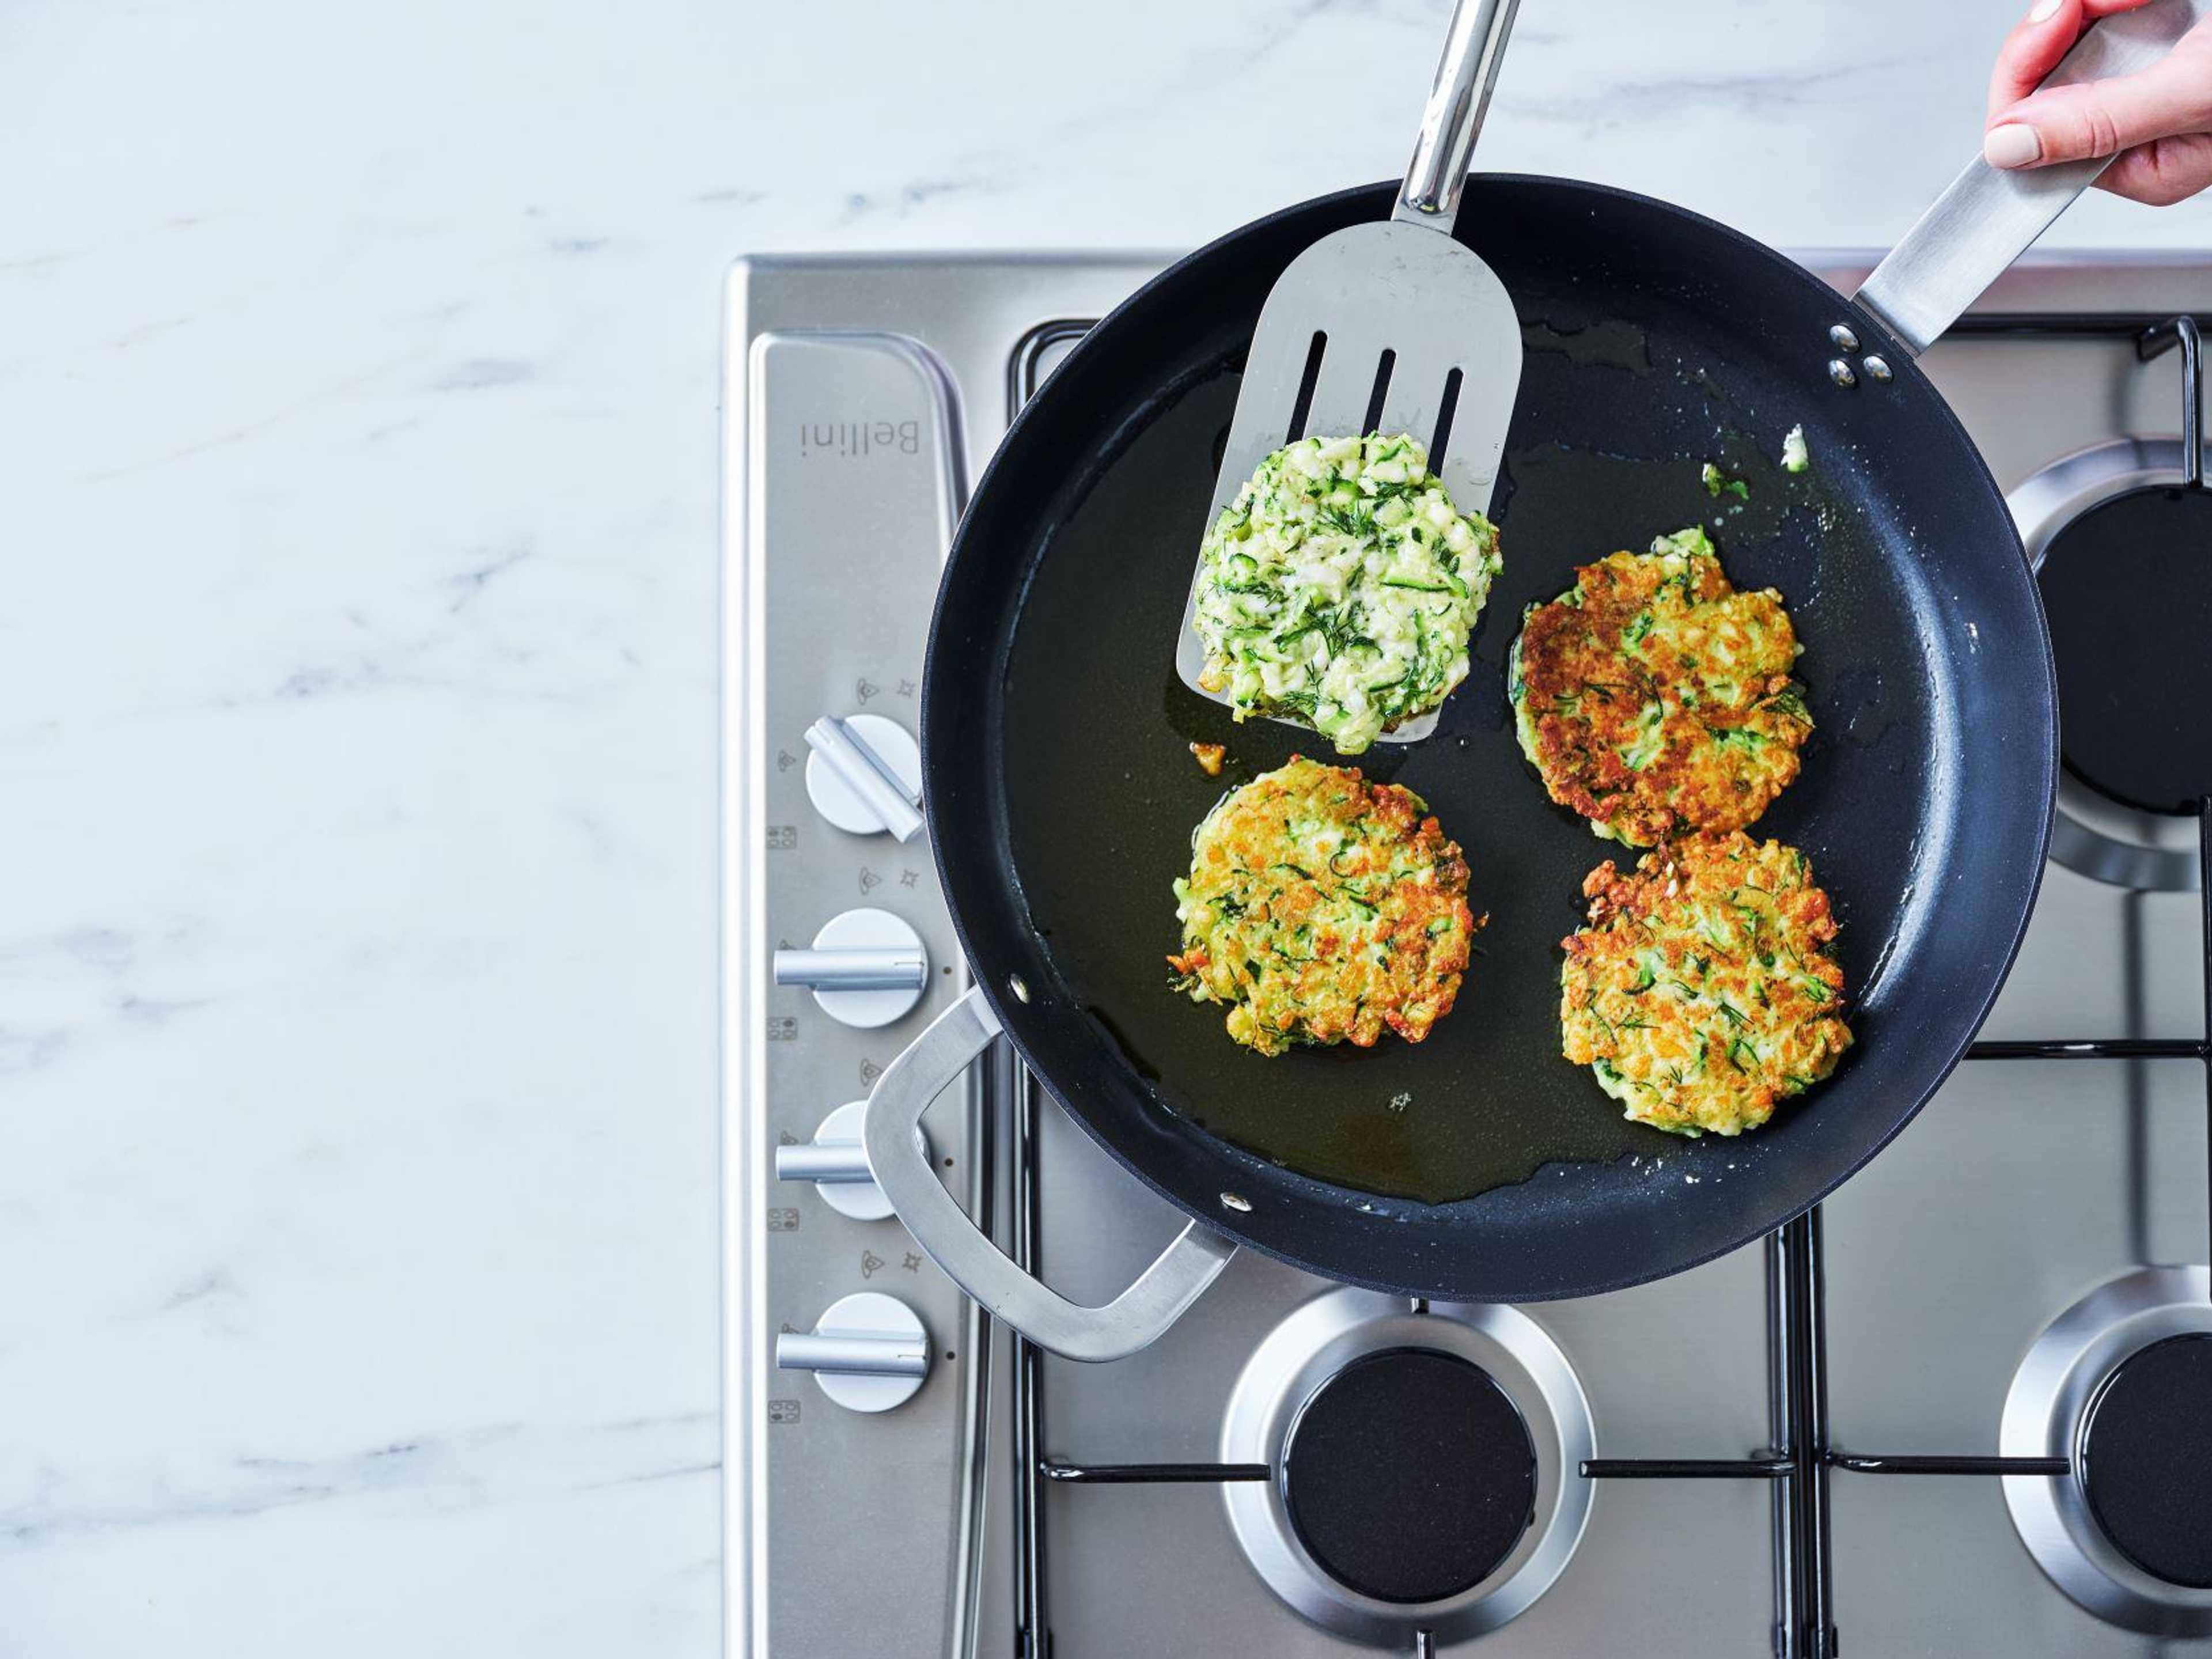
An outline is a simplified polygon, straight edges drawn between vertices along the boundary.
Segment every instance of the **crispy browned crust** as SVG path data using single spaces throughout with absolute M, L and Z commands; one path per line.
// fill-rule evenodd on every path
M 1183 950 L 1168 959 L 1187 994 L 1229 1006 L 1228 1030 L 1236 1040 L 1270 1054 L 1297 1043 L 1373 1045 L 1386 1029 L 1419 1042 L 1452 1006 L 1468 962 L 1474 921 L 1467 900 L 1468 866 L 1419 798 L 1399 786 L 1370 783 L 1359 771 L 1297 758 L 1241 787 L 1214 809 L 1194 837 L 1192 873 L 1179 887 L 1184 925 Z
M 1512 689 L 1524 744 L 1551 796 L 1632 845 L 1652 845 L 1682 830 L 1728 831 L 1750 825 L 1796 775 L 1811 722 L 1791 674 L 1798 649 L 1781 597 L 1771 590 L 1737 592 L 1710 553 L 1616 553 L 1577 570 L 1577 588 L 1560 600 L 1532 608 L 1524 621 Z
M 1627 1116 L 1679 1133 L 1735 1134 L 1767 1121 L 1779 1101 L 1827 1077 L 1853 1039 L 1844 1018 L 1844 975 L 1828 951 L 1838 932 L 1827 894 L 1814 884 L 1808 863 L 1795 848 L 1732 833 L 1686 836 L 1644 855 L 1632 874 L 1607 861 L 1586 879 L 1589 925 L 1563 941 L 1561 1020 L 1565 1057 L 1596 1068 L 1601 1085 L 1625 1104 Z

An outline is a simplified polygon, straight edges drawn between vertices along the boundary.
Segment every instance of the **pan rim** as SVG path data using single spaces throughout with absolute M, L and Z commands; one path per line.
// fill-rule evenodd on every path
M 2018 873 L 1998 878 L 2015 884 L 2001 915 L 2012 915 L 1986 990 L 1914 1100 L 1851 1157 L 1811 1181 L 1779 1213 L 1771 1202 L 1752 1206 L 1763 1218 L 1754 1229 L 1684 1255 L 1615 1260 L 1603 1275 L 1568 1274 L 1558 1284 L 1512 1291 L 1487 1287 L 1472 1298 L 1449 1277 L 1409 1283 L 1336 1266 L 1264 1236 L 1251 1212 L 1196 1207 L 1152 1175 L 1087 1114 L 1073 1106 L 1041 1065 L 1024 1030 L 1026 1008 L 994 975 L 978 971 L 974 932 L 953 896 L 969 885 L 946 855 L 936 790 L 925 793 L 932 854 L 965 963 L 1017 1054 L 1067 1116 L 1121 1168 L 1182 1215 L 1264 1255 L 1329 1280 L 1393 1293 L 1510 1303 L 1566 1300 L 1648 1284 L 1701 1266 L 1754 1242 L 1824 1200 L 1897 1138 L 1954 1073 L 1986 1023 L 2018 959 L 2048 866 L 2060 767 L 2055 663 L 2039 592 L 2004 498 L 1978 447 L 1950 405 L 1918 368 L 1913 355 L 1879 319 L 1842 294 L 1835 295 L 1838 320 L 1849 318 L 1870 349 L 1887 353 L 1897 380 L 1916 392 L 1974 463 L 1960 488 L 1978 489 L 1992 527 L 2001 523 L 2015 554 L 2041 668 L 2033 787 L 2042 801 Z M 1188 269 L 1264 229 L 1370 198 L 1381 209 L 1396 185 L 1385 182 L 1342 190 L 1279 209 L 1216 238 L 1158 272 L 1102 318 L 1073 349 L 1067 362 L 1102 346 L 1109 325 L 1171 289 Z M 1027 426 L 1052 407 L 1048 386 L 1017 411 L 977 480 L 951 545 L 933 605 L 920 712 L 925 779 L 931 774 L 933 713 L 943 704 L 930 694 L 940 665 L 939 647 L 947 597 L 969 544 L 974 513 Z M 1748 258 L 1787 270 L 1797 281 L 1818 284 L 1818 278 L 1784 254 L 1718 221 L 1648 195 L 1588 181 L 1538 173 L 1475 174 L 1486 186 L 1561 191 L 1663 213 L 1709 231 Z M 1391 1214 L 1436 1218 L 1484 1199 L 1486 1193 L 1439 1203 L 1378 1194 L 1288 1169 L 1194 1124 L 1186 1126 L 1207 1139 L 1225 1175 L 1239 1167 L 1289 1176 L 1317 1195 L 1371 1212 L 1374 1226 L 1399 1225 Z M 1554 1159 L 1536 1173 L 1563 1166 Z

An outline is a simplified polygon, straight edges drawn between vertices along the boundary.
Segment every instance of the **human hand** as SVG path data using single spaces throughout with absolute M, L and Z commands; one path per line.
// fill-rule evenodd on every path
M 2001 48 L 1990 88 L 1984 155 L 1992 167 L 2014 170 L 2094 157 L 2118 157 L 2098 180 L 2099 187 L 2153 206 L 2175 204 L 2212 185 L 2212 21 L 2200 24 L 2183 37 L 2166 59 L 2140 73 L 2072 86 L 2035 90 L 2094 19 L 2139 9 L 2150 0 L 2039 0 Z

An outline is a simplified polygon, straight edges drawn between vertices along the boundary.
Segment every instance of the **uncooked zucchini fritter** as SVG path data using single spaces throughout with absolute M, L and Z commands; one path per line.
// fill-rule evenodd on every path
M 1565 1057 L 1592 1066 L 1601 1089 L 1625 1104 L 1626 1116 L 1678 1133 L 1734 1135 L 1767 1121 L 1778 1102 L 1827 1077 L 1853 1038 L 1843 1018 L 1843 974 L 1828 952 L 1838 929 L 1803 854 L 1793 848 L 1732 833 L 1686 836 L 1644 854 L 1631 875 L 1607 861 L 1586 879 L 1589 925 L 1563 941 L 1561 1020 Z
M 1779 593 L 1734 590 L 1705 532 L 1695 528 L 1656 540 L 1649 555 L 1619 552 L 1578 569 L 1576 586 L 1553 603 L 1530 607 L 1510 656 L 1508 687 L 1521 745 L 1554 800 L 1589 817 L 1599 836 L 1646 847 L 1682 830 L 1734 831 L 1752 823 L 1798 773 L 1798 750 L 1813 729 L 1802 690 L 1790 677 L 1800 648 Z
M 1451 1008 L 1468 961 L 1474 921 L 1467 901 L 1468 866 L 1419 798 L 1400 786 L 1370 783 L 1358 770 L 1297 757 L 1231 793 L 1194 832 L 1191 874 L 1174 883 L 1184 948 L 1168 958 L 1178 989 L 1196 1000 L 1227 1005 L 1230 1036 L 1268 1055 L 1297 1043 L 1374 1045 L 1386 1027 L 1416 1042 Z
M 1456 507 L 1416 438 L 1379 434 L 1300 439 L 1267 456 L 1208 531 L 1202 542 L 1194 624 L 1207 653 L 1200 684 L 1225 696 L 1239 720 L 1261 714 L 1311 726 L 1346 756 L 1364 751 L 1382 732 L 1439 705 L 1468 673 L 1469 635 L 1500 564 L 1497 531 L 1479 511 Z

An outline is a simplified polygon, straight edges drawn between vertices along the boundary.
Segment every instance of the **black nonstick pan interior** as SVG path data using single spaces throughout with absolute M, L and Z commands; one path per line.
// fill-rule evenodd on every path
M 1376 746 L 1352 764 L 1419 793 L 1468 855 L 1474 907 L 1491 916 L 1456 1007 L 1426 1042 L 1255 1055 L 1225 1037 L 1221 1010 L 1170 994 L 1164 957 L 1178 944 L 1170 882 L 1188 867 L 1189 833 L 1224 790 L 1300 752 L 1334 759 L 1324 740 L 1272 721 L 1240 724 L 1176 681 L 1175 636 L 1252 318 L 1276 270 L 1307 240 L 1388 199 L 1365 191 L 1280 215 L 1188 261 L 1096 332 L 1050 381 L 982 483 L 941 592 L 925 697 L 925 758 L 934 836 L 957 924 L 1012 1036 L 1077 1118 L 1134 1170 L 1209 1220 L 1322 1272 L 1399 1289 L 1498 1298 L 1586 1292 L 1674 1270 L 1777 1224 L 1842 1177 L 1898 1129 L 1957 1058 L 2008 966 L 2039 873 L 2056 747 L 2043 623 L 2001 499 L 1958 425 L 1916 370 L 1847 392 L 1828 383 L 1825 333 L 1849 308 L 1794 267 L 1710 222 L 1644 199 L 1553 180 L 1477 179 L 1459 222 L 1513 292 L 1524 326 L 1527 366 L 1496 502 L 1505 562 L 1474 640 L 1473 672 L 1425 744 Z M 1817 726 L 1798 781 L 1753 830 L 1802 848 L 1835 900 L 1858 1046 L 1837 1075 L 1753 1136 L 1692 1142 L 1635 1125 L 1558 1050 L 1558 941 L 1577 925 L 1583 877 L 1617 848 L 1548 801 L 1511 738 L 1504 665 L 1524 605 L 1559 593 L 1577 564 L 1693 523 L 1708 526 L 1737 586 L 1779 588 L 1807 647 L 1800 665 Z M 1814 465 L 1795 477 L 1778 465 L 1784 434 L 1802 423 Z M 1708 459 L 1749 484 L 1748 501 L 1709 495 L 1699 477 Z M 1226 744 L 1229 769 L 1210 779 L 1187 751 L 1194 738 Z

